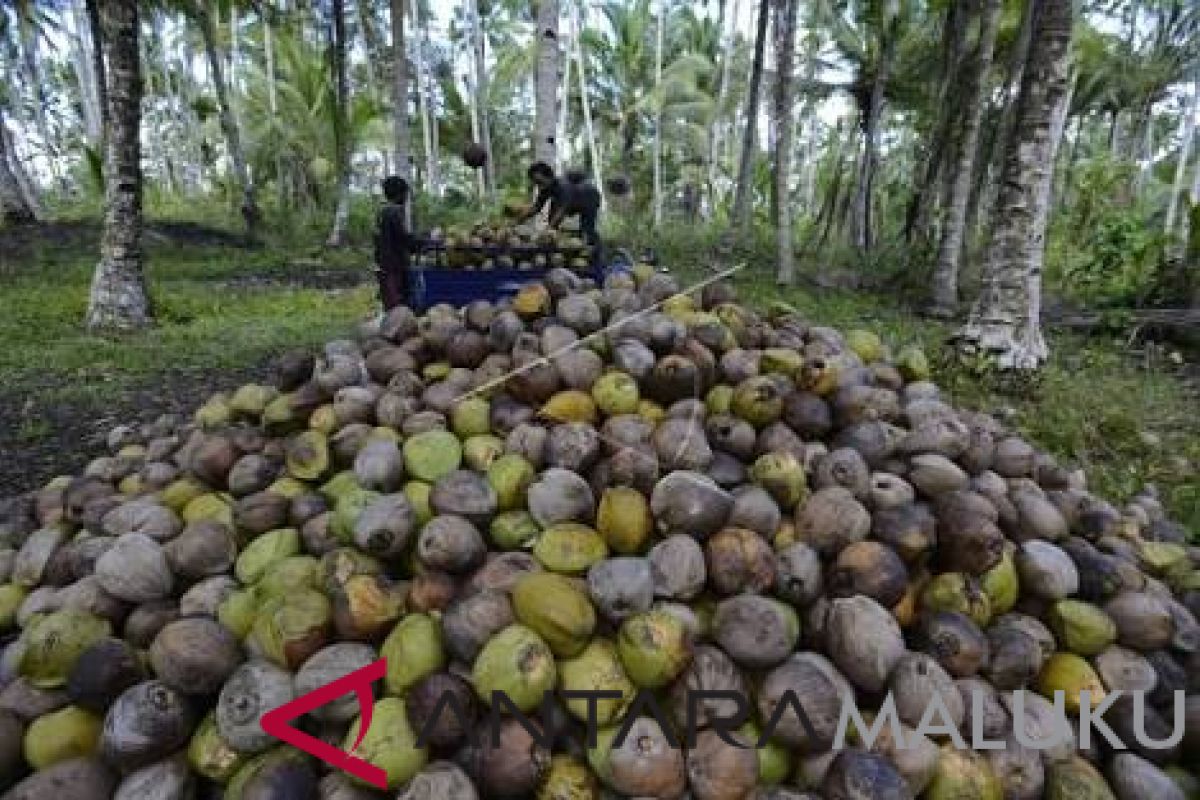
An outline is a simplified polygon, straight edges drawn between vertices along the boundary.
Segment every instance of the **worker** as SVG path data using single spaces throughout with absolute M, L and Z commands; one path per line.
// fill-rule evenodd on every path
M 403 178 L 393 175 L 383 179 L 382 185 L 385 201 L 378 213 L 374 243 L 376 270 L 381 302 L 385 311 L 410 301 L 409 288 L 409 267 L 415 240 L 408 228 L 406 206 L 409 194 L 409 185 Z
M 595 186 L 582 178 L 581 174 L 570 175 L 571 179 L 564 181 L 555 176 L 553 169 L 547 163 L 538 161 L 529 167 L 527 173 L 530 180 L 539 190 L 533 207 L 519 221 L 524 222 L 538 215 L 546 205 L 550 205 L 549 226 L 557 230 L 565 218 L 575 216 L 579 218 L 579 230 L 585 242 L 591 247 L 594 261 L 599 258 L 600 242 L 597 227 L 600 204 L 600 194 Z

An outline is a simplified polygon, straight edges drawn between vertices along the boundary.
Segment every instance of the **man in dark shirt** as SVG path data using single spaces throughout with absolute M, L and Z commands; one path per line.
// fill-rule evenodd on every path
M 390 176 L 381 181 L 386 202 L 378 212 L 374 244 L 375 250 L 376 272 L 382 305 L 386 311 L 409 300 L 408 271 L 414 240 L 407 227 L 406 215 L 409 187 L 405 180 L 397 176 Z
M 546 204 L 550 203 L 549 225 L 556 230 L 566 217 L 578 216 L 581 235 L 592 248 L 594 256 L 598 251 L 600 243 L 597 227 L 601 196 L 595 186 L 588 182 L 580 180 L 564 181 L 556 177 L 551 167 L 543 162 L 537 162 L 528 167 L 528 177 L 538 188 L 538 194 L 533 207 L 520 221 L 525 221 L 534 217 L 542 211 Z

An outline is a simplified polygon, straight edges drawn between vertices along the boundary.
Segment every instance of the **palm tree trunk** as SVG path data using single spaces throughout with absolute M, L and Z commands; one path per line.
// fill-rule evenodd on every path
M 332 19 L 330 48 L 335 90 L 334 134 L 337 168 L 337 198 L 333 224 L 326 246 L 341 247 L 348 243 L 350 164 L 351 149 L 348 120 L 349 94 L 346 64 L 346 40 L 344 0 L 332 0 Z
M 558 160 L 558 141 L 556 135 L 560 52 L 559 35 L 559 0 L 537 0 L 537 59 L 535 77 L 535 114 L 533 152 L 534 160 L 554 166 Z
M 368 0 L 358 0 L 356 8 L 363 37 L 366 54 L 366 64 L 368 89 L 372 98 L 380 98 L 380 78 L 378 64 L 382 63 L 389 57 L 385 53 L 384 46 L 374 20 L 373 4 Z M 391 23 L 394 37 L 396 25 L 394 7 L 391 11 L 392 17 Z
M 268 105 L 272 120 L 277 119 L 278 111 L 278 99 L 274 44 L 273 20 L 269 13 L 262 7 L 260 21 L 263 28 L 263 36 Z M 281 152 L 277 148 L 274 155 L 276 187 L 278 191 L 280 208 L 284 208 L 287 204 L 288 197 L 284 177 L 285 167 Z
M 580 95 L 586 135 L 588 143 L 594 182 L 601 195 L 602 205 L 604 197 L 603 168 L 601 155 L 598 148 L 596 132 L 593 124 L 585 63 L 582 45 L 582 25 L 577 8 L 573 20 L 573 42 L 577 67 Z
M 985 179 L 975 207 L 975 214 L 971 221 L 971 229 L 981 230 L 983 221 L 991 219 L 1000 187 L 999 175 L 1014 131 L 1017 100 L 1029 56 L 1035 21 L 1035 12 L 1040 0 L 1024 0 L 1025 3 L 1017 39 L 1012 48 L 1007 67 L 1007 77 L 1004 98 L 1000 105 L 1001 115 L 997 133 L 991 140 L 991 148 L 986 157 L 986 168 L 982 172 Z M 993 180 L 986 180 L 989 174 Z
M 884 90 L 890 77 L 891 64 L 895 48 L 895 36 L 892 30 L 893 20 L 889 18 L 884 20 L 879 36 L 879 54 L 867 107 L 863 112 L 863 142 L 860 161 L 857 172 L 851 211 L 851 231 L 852 243 L 861 255 L 865 256 L 871 249 L 874 237 L 872 211 L 873 189 L 877 162 L 878 136 L 879 123 L 882 118 L 885 100 Z
M 554 168 L 557 173 L 561 169 L 563 163 L 573 157 L 573 152 L 570 146 L 570 93 L 572 67 L 573 59 L 569 52 L 564 52 L 561 74 L 560 99 L 556 124 L 556 140 Z
M 982 289 L 966 324 L 954 335 L 961 350 L 991 358 L 1001 369 L 1037 369 L 1049 354 L 1040 327 L 1041 270 L 1045 247 L 1044 234 L 1053 164 L 1064 118 L 1063 103 L 1068 94 L 1073 16 L 1072 0 L 1034 0 L 1037 4 L 1032 42 L 1017 101 L 1013 137 L 1005 153 L 997 211 L 983 269 Z
M 70 8 L 72 26 L 71 49 L 73 67 L 79 86 L 80 103 L 87 139 L 94 147 L 101 139 L 102 123 L 97 92 L 97 80 L 94 73 L 95 63 L 90 51 L 90 42 L 89 25 L 86 10 L 83 6 L 81 0 L 72 0 Z
M 795 98 L 794 73 L 795 45 L 799 0 L 779 0 L 775 11 L 778 43 L 775 95 L 774 124 L 777 131 L 775 158 L 775 192 L 777 199 L 777 234 L 778 262 L 777 283 L 784 285 L 790 285 L 794 279 L 794 249 L 790 187 L 792 152 L 794 145 L 796 117 L 794 112 Z
M 406 180 L 411 178 L 411 162 L 408 103 L 409 97 L 408 63 L 405 27 L 405 0 L 390 0 L 392 36 L 392 55 L 393 75 L 392 90 L 395 173 Z
M 153 316 L 142 269 L 142 185 L 140 135 L 141 82 L 138 41 L 138 0 L 105 0 L 102 11 L 103 37 L 110 81 L 108 87 L 110 129 L 106 135 L 105 212 L 101 244 L 101 256 L 92 280 L 86 322 L 89 329 L 95 331 L 136 329 L 150 324 Z
M 3 109 L 0 107 L 0 216 L 5 222 L 13 224 L 35 222 L 38 218 L 37 209 L 29 203 L 18 179 L 10 165 L 12 155 L 9 151 L 7 130 L 3 116 Z
M 439 163 L 439 145 L 437 120 L 433 110 L 433 84 L 426 56 L 429 46 L 426 23 L 420 15 L 414 2 L 410 7 L 410 19 L 415 29 L 419 30 L 419 41 L 418 56 L 416 60 L 418 99 L 422 121 L 422 132 L 426 163 L 426 180 L 428 188 L 435 196 L 441 196 L 441 183 Z
M 987 0 L 980 13 L 980 27 L 974 67 L 969 74 L 968 83 L 963 92 L 963 122 L 957 141 L 952 182 L 946 201 L 946 217 L 943 223 L 938 255 L 933 276 L 932 299 L 934 309 L 943 314 L 954 314 L 958 301 L 958 277 L 965 233 L 967 211 L 979 132 L 986 99 L 986 91 L 1000 14 L 1002 10 L 1002 0 Z
M 203 39 L 207 60 L 217 99 L 219 120 L 226 142 L 235 179 L 242 189 L 241 211 L 247 228 L 247 234 L 253 237 L 260 214 L 256 199 L 256 191 L 249 174 L 242 147 L 239 127 L 234 112 L 222 68 L 222 62 L 218 49 L 213 18 L 208 4 L 211 0 L 198 0 L 191 6 Z
M 716 183 L 720 136 L 720 130 L 724 128 L 722 117 L 728 96 L 731 68 L 737 36 L 737 19 L 740 8 L 741 0 L 733 0 L 727 32 L 722 30 L 725 37 L 718 90 L 713 117 L 710 123 L 708 134 L 708 142 L 706 188 L 709 218 L 715 215 L 717 203 Z
M 756 30 L 755 47 L 749 92 L 746 106 L 745 123 L 745 131 L 742 142 L 733 210 L 733 228 L 744 229 L 749 220 L 753 159 L 756 147 L 756 131 L 758 123 L 758 113 L 764 67 L 770 0 L 760 0 Z
M 85 0 L 85 7 L 91 44 L 90 51 L 93 62 L 93 69 L 96 93 L 101 123 L 100 132 L 101 142 L 109 126 L 108 116 L 109 110 L 107 95 L 107 83 L 105 59 L 102 40 L 102 26 L 98 4 L 98 0 Z
M 657 227 L 661 225 L 662 217 L 663 195 L 662 156 L 663 134 L 662 130 L 663 122 L 662 74 L 664 21 L 666 9 L 661 3 L 656 18 L 655 73 L 655 85 L 654 90 L 657 96 L 655 102 L 655 128 L 653 146 L 653 224 Z
M 478 117 L 479 139 L 486 156 L 482 171 L 486 196 L 491 200 L 495 192 L 495 169 L 490 131 L 488 107 L 489 103 L 489 86 L 486 64 L 486 44 L 480 18 L 479 0 L 466 0 L 469 14 L 475 74 L 476 111 Z
M 1175 235 L 1175 222 L 1178 212 L 1179 202 L 1185 187 L 1186 173 L 1196 128 L 1196 117 L 1200 107 L 1200 78 L 1194 82 L 1192 101 L 1187 114 L 1181 118 L 1180 131 L 1180 145 L 1175 176 L 1169 200 L 1164 226 L 1164 232 L 1169 238 Z

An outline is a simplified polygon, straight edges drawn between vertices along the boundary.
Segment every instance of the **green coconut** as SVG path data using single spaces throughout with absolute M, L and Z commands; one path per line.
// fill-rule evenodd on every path
M 244 639 L 250 632 L 253 627 L 258 608 L 258 595 L 254 589 L 240 589 L 230 593 L 218 604 L 217 615 L 218 621 L 240 639 Z
M 806 496 L 808 492 L 806 473 L 804 468 L 793 454 L 785 452 L 769 452 L 756 459 L 749 472 L 752 481 L 767 490 L 783 509 L 795 508 Z
M 730 412 L 757 428 L 762 428 L 779 419 L 783 409 L 783 398 L 775 381 L 766 376 L 754 376 L 743 381 L 735 388 L 730 405 Z
M 216 724 L 215 712 L 210 712 L 204 719 L 193 734 L 187 749 L 187 761 L 192 770 L 206 779 L 222 784 L 228 782 L 247 760 L 248 756 L 234 749 L 221 737 Z
M 415 513 L 418 526 L 422 526 L 434 517 L 430 502 L 430 497 L 432 490 L 432 484 L 421 481 L 410 481 L 404 485 L 402 491 L 412 507 Z
M 77 706 L 71 705 L 44 715 L 33 721 L 26 730 L 24 740 L 24 753 L 26 761 L 34 770 L 42 770 L 67 759 L 91 756 L 96 752 L 102 728 L 101 718 Z
M 684 623 L 677 617 L 662 610 L 652 610 L 632 616 L 623 622 L 618 633 L 617 645 L 620 658 L 626 672 L 638 687 L 651 689 L 665 686 L 677 677 L 691 660 L 691 649 Z
M 905 379 L 910 382 L 927 381 L 931 376 L 930 364 L 923 350 L 914 345 L 908 345 L 901 348 L 895 359 L 895 365 Z
M 12 583 L 0 585 L 0 633 L 8 631 L 16 625 L 17 613 L 19 609 L 24 602 L 28 594 L 28 590 L 21 586 Z
M 777 347 L 763 349 L 759 364 L 760 371 L 764 374 L 778 373 L 791 377 L 796 376 L 802 368 L 804 359 L 800 353 L 793 349 Z
M 959 750 L 950 743 L 941 746 L 941 751 L 933 777 L 922 795 L 925 800 L 1001 800 L 1004 796 L 1003 787 L 987 759 L 982 755 L 969 750 Z
M 592 387 L 591 392 L 595 404 L 604 415 L 611 416 L 636 413 L 640 397 L 639 387 L 635 379 L 626 373 L 618 371 L 610 371 L 601 376 Z
M 353 541 L 354 528 L 359 518 L 365 510 L 369 506 L 382 496 L 379 492 L 355 487 L 341 495 L 335 502 L 330 527 L 332 533 L 340 542 L 348 544 Z
M 611 550 L 623 554 L 635 554 L 641 552 L 649 542 L 654 524 L 649 502 L 643 493 L 632 487 L 613 486 L 605 488 L 599 502 L 597 512 L 597 531 Z
M 400 694 L 431 674 L 442 669 L 447 661 L 442 641 L 442 631 L 440 622 L 429 614 L 413 613 L 403 618 L 392 630 L 382 645 L 381 656 L 387 660 L 387 669 L 385 684 L 387 691 L 392 694 Z
M 320 584 L 321 573 L 319 560 L 311 556 L 303 555 L 293 555 L 271 561 L 256 584 L 256 590 L 260 598 L 265 599 L 272 597 L 285 595 L 297 589 L 310 588 L 317 588 Z
M 309 795 L 316 787 L 316 780 L 305 754 L 291 747 L 280 746 L 253 757 L 241 764 L 229 781 L 222 795 L 223 800 L 256 800 L 261 797 L 288 797 Z
M 499 458 L 505 453 L 505 442 L 498 437 L 487 434 L 472 436 L 463 443 L 463 459 L 467 468 L 479 472 L 485 471 Z
M 596 626 L 596 614 L 588 595 L 572 580 L 550 572 L 528 574 L 517 582 L 511 593 L 514 613 L 518 621 L 538 634 L 550 647 L 556 658 L 568 658 L 578 655 L 586 646 Z
M 1083 656 L 1097 655 L 1116 641 L 1117 631 L 1115 623 L 1102 609 L 1090 603 L 1069 599 L 1057 600 L 1050 608 L 1046 620 L 1062 648 Z
M 472 682 L 476 692 L 489 706 L 493 702 L 493 692 L 502 692 L 519 710 L 529 712 L 542 702 L 544 694 L 555 689 L 557 682 L 557 672 L 552 651 L 547 643 L 532 630 L 520 624 L 514 624 L 505 628 L 488 640 L 476 658 L 472 671 Z
M 1061 691 L 1065 694 L 1065 707 L 1068 713 L 1077 714 L 1082 706 L 1082 692 L 1088 692 L 1088 704 L 1094 708 L 1102 702 L 1107 694 L 1100 679 L 1088 661 L 1073 653 L 1057 652 L 1046 660 L 1036 680 L 1036 690 L 1053 703 L 1056 692 Z
M 287 669 L 295 669 L 327 642 L 332 626 L 332 605 L 325 595 L 313 589 L 299 589 L 285 596 L 269 598 L 261 603 L 250 634 L 253 647 L 270 661 Z
M 859 329 L 854 329 L 845 334 L 846 345 L 865 363 L 871 363 L 880 360 L 884 354 L 884 344 L 878 335 L 870 331 Z
M 506 551 L 520 549 L 528 547 L 542 531 L 529 512 L 523 509 L 515 509 L 500 513 L 492 521 L 489 528 L 489 536 L 494 545 L 498 548 Z
M 330 455 L 328 441 L 324 434 L 316 430 L 308 430 L 298 434 L 288 441 L 286 452 L 286 464 L 289 473 L 296 478 L 305 481 L 315 481 L 330 468 Z
M 487 469 L 487 481 L 497 495 L 497 507 L 501 512 L 524 508 L 527 489 L 536 477 L 536 470 L 528 460 L 519 454 L 508 454 L 498 457 Z
M 545 530 L 537 539 L 533 547 L 533 554 L 548 571 L 569 575 L 580 575 L 586 572 L 591 566 L 607 557 L 608 549 L 605 541 L 597 531 L 585 525 L 577 523 L 564 522 L 553 525 Z
M 181 512 L 181 517 L 185 525 L 205 520 L 209 520 L 220 523 L 231 529 L 235 529 L 235 525 L 232 506 L 227 496 L 214 493 L 204 493 L 190 500 Z
M 358 484 L 357 477 L 353 470 L 344 470 L 335 474 L 320 486 L 320 491 L 331 503 L 335 503 L 344 496 L 354 491 L 360 491 L 362 487 Z
M 752 721 L 744 724 L 736 731 L 757 750 L 759 768 L 759 784 L 768 786 L 781 784 L 791 775 L 794 765 L 794 756 L 789 748 L 775 740 L 769 740 L 761 747 L 757 746 L 762 734 L 758 725 Z
M 726 414 L 730 412 L 734 390 L 733 387 L 726 384 L 721 384 L 711 388 L 705 398 L 705 406 L 709 415 Z
M 620 692 L 620 698 L 602 697 L 594 701 L 594 718 L 599 725 L 609 725 L 619 720 L 636 694 L 636 688 L 625 671 L 614 643 L 606 639 L 594 639 L 576 657 L 559 661 L 558 670 L 560 688 L 565 691 L 592 692 Z M 566 700 L 567 711 L 584 722 L 589 719 L 589 701 L 583 697 L 574 697 Z
M 235 563 L 235 575 L 244 585 L 252 585 L 258 582 L 275 564 L 299 553 L 301 549 L 300 535 L 295 529 L 286 528 L 269 532 L 254 539 L 242 550 Z
M 920 596 L 920 604 L 926 612 L 955 611 L 966 615 L 982 628 L 986 626 L 992 615 L 989 597 L 974 579 L 962 573 L 943 573 L 936 576 L 927 583 Z
M 23 647 L 20 663 L 20 671 L 34 687 L 45 689 L 57 688 L 64 685 L 71 670 L 79 656 L 91 646 L 111 634 L 111 627 L 108 621 L 79 610 L 69 607 L 44 615 L 36 615 L 27 622 L 22 639 Z
M 488 434 L 491 432 L 490 421 L 490 403 L 481 397 L 469 397 L 455 404 L 451 410 L 450 419 L 451 430 L 460 439 L 465 440 L 473 436 Z
M 432 485 L 444 476 L 460 468 L 462 460 L 462 448 L 458 438 L 452 433 L 442 430 L 429 430 L 415 435 L 406 440 L 402 449 L 406 472 L 416 479 Z
M 1116 796 L 1110 788 L 1101 773 L 1082 757 L 1075 756 L 1070 759 L 1047 764 L 1044 794 L 1045 800 L 1116 800 Z
M 565 754 L 553 755 L 549 768 L 536 792 L 536 800 L 598 800 L 602 797 L 599 783 L 587 764 L 572 756 Z
M 1011 549 L 1006 547 L 1000 561 L 980 577 L 980 584 L 989 601 L 990 615 L 997 616 L 1006 613 L 1014 607 L 1019 596 L 1020 587 L 1018 574 Z
M 389 790 L 394 790 L 407 783 L 425 766 L 428 760 L 427 749 L 417 747 L 417 735 L 408 717 L 405 700 L 395 697 L 387 697 L 376 702 L 373 708 L 369 727 L 356 749 L 362 720 L 356 719 L 344 740 L 343 749 L 348 752 L 353 751 L 359 757 L 384 770 Z

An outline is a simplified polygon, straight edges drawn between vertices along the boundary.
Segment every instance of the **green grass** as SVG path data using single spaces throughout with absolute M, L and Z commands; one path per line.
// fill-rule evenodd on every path
M 286 348 L 311 346 L 345 333 L 373 307 L 374 296 L 367 286 L 329 289 L 302 285 L 306 270 L 367 274 L 367 254 L 357 250 L 323 255 L 317 265 L 305 250 L 289 252 L 270 246 L 250 250 L 234 246 L 190 246 L 152 238 L 147 249 L 147 275 L 156 318 L 154 327 L 142 333 L 108 337 L 88 334 L 82 326 L 96 253 L 81 243 L 58 247 L 51 241 L 23 264 L 6 264 L 8 274 L 0 284 L 0 341 L 0 380 L 7 391 L 20 391 L 22 387 L 38 388 L 61 403 L 79 396 L 99 400 L 172 371 L 225 370 L 250 366 Z M 339 285 L 351 284 L 355 276 L 348 275 Z

